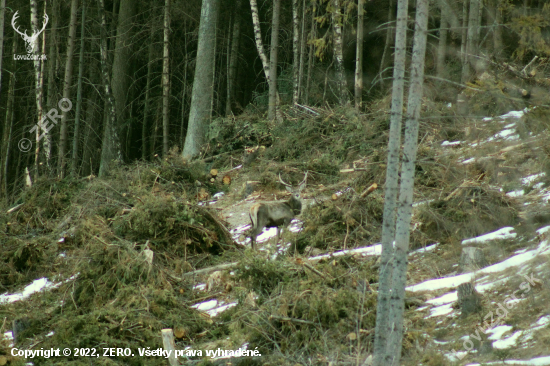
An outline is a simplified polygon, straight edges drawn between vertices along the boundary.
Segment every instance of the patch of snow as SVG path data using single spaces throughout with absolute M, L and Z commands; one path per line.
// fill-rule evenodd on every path
M 467 239 L 462 241 L 462 245 L 477 243 L 480 243 L 493 240 L 502 240 L 514 238 L 518 235 L 511 231 L 516 230 L 512 227 L 505 227 L 496 231 L 479 236 L 475 238 Z
M 461 144 L 463 142 L 461 141 L 456 141 L 450 142 L 446 140 L 441 143 L 441 146 L 456 146 Z
M 463 161 L 462 160 L 462 164 L 469 164 L 475 162 L 476 159 L 474 158 L 470 158 L 468 159 L 467 159 Z
M 467 354 L 469 352 L 465 351 L 460 351 L 452 353 L 446 354 L 445 353 L 445 357 L 450 361 L 453 362 L 457 362 L 464 358 Z
M 201 283 L 199 284 L 198 284 L 194 286 L 193 287 L 194 290 L 203 291 L 206 289 L 206 284 L 202 283 Z
M 35 280 L 30 284 L 25 287 L 22 292 L 11 294 L 4 294 L 0 295 L 0 304 L 6 303 L 10 303 L 25 299 L 37 292 L 45 290 L 59 287 L 63 282 L 55 283 L 51 282 L 45 278 L 41 278 Z
M 214 299 L 192 305 L 190 306 L 200 311 L 205 311 L 210 310 L 214 308 L 218 305 L 218 300 Z
M 215 299 L 212 300 L 209 300 L 204 302 L 192 305 L 191 307 L 195 308 L 198 310 L 206 313 L 213 317 L 228 309 L 237 305 L 237 302 L 225 304 L 223 302 L 219 302 Z
M 513 327 L 509 325 L 501 325 L 490 329 L 485 332 L 488 333 L 492 333 L 492 335 L 488 337 L 488 339 L 493 340 L 500 340 L 504 334 L 512 329 L 513 329 Z
M 436 243 L 431 245 L 424 247 L 426 248 L 420 248 L 409 253 L 409 255 L 411 255 L 415 253 L 420 253 L 432 251 L 440 244 L 438 243 Z
M 523 185 L 529 185 L 539 179 L 546 175 L 545 174 L 544 172 L 541 173 L 532 175 L 522 178 L 521 181 Z
M 224 196 L 226 194 L 223 192 L 219 192 L 213 195 L 214 200 L 215 199 L 218 199 Z
M 511 347 L 516 345 L 518 338 L 522 335 L 523 331 L 516 331 L 514 334 L 507 338 L 493 342 L 493 347 L 499 349 L 503 349 Z
M 550 224 L 549 226 L 545 226 L 538 229 L 536 231 L 538 235 L 542 235 L 550 231 Z
M 537 248 L 513 256 L 503 261 L 484 268 L 474 273 L 473 272 L 442 278 L 429 280 L 413 285 L 405 287 L 407 291 L 414 291 L 412 292 L 430 290 L 432 291 L 445 288 L 454 288 L 464 283 L 469 282 L 475 277 L 478 277 L 482 274 L 496 273 L 504 271 L 505 269 L 518 266 L 540 255 L 550 251 L 549 243 L 546 240 L 541 242 Z
M 521 190 L 517 190 L 506 193 L 507 196 L 512 197 L 518 197 L 523 196 L 525 192 L 524 191 L 523 189 L 519 189 Z
M 421 205 L 428 204 L 434 201 L 434 199 L 432 199 L 428 200 L 420 201 L 413 203 L 412 207 L 416 207 Z
M 452 108 L 452 103 L 448 103 L 447 106 L 447 108 Z
M 223 312 L 237 305 L 237 302 L 235 302 L 231 303 L 225 304 L 213 309 L 206 311 L 206 313 L 210 315 L 212 317 L 214 317 Z

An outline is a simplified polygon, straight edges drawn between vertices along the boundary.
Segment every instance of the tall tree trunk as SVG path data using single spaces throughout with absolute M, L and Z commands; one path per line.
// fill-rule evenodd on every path
M 185 143 L 182 154 L 183 158 L 190 159 L 198 155 L 202 146 L 205 142 L 211 116 L 211 111 L 213 96 L 216 28 L 219 9 L 219 0 L 203 0 L 201 11 L 201 16 L 199 28 L 197 56 L 191 101 L 189 120 Z
M 236 83 L 237 65 L 239 52 L 241 21 L 240 11 L 242 7 L 242 3 L 241 0 L 237 0 L 235 6 L 232 34 L 230 55 L 229 59 L 227 85 L 227 95 L 225 113 L 227 115 L 231 114 L 232 110 L 232 106 L 234 99 L 235 87 Z
M 76 31 L 78 0 L 71 0 L 71 12 L 69 28 L 69 34 L 67 50 L 67 55 L 63 88 L 63 99 L 70 100 L 70 89 L 72 81 L 73 67 L 73 57 L 75 49 Z M 67 125 L 68 111 L 71 109 L 62 110 L 60 133 L 60 140 L 58 154 L 58 162 L 59 172 L 61 177 L 65 176 L 66 160 L 67 130 Z
M 116 105 L 116 122 L 115 127 L 118 131 L 118 135 L 120 139 L 121 149 L 127 151 L 128 142 L 126 137 L 129 127 L 126 121 L 127 111 L 127 97 L 129 93 L 130 83 L 130 59 L 133 53 L 132 43 L 131 38 L 136 6 L 137 2 L 134 0 L 121 0 L 118 14 L 118 18 L 116 42 L 112 67 L 112 91 Z
M 305 31 L 307 22 L 306 17 L 306 1 L 304 0 L 302 2 L 302 20 L 301 25 L 300 48 L 300 55 L 298 77 L 298 103 L 300 100 L 300 98 L 303 98 L 303 78 L 305 58 L 305 43 L 306 45 Z
M 47 133 L 47 123 L 43 125 L 42 117 L 43 113 L 42 97 L 41 76 L 40 72 L 41 68 L 39 37 L 35 37 L 32 46 L 33 60 L 35 75 L 35 97 L 37 112 L 36 137 L 35 157 L 34 170 L 35 180 L 38 176 L 40 145 L 40 141 Z M 31 24 L 33 29 L 33 33 L 37 35 L 39 33 L 38 14 L 37 4 L 36 0 L 30 0 L 31 16 Z M 47 18 L 44 18 L 43 27 L 47 21 Z M 41 133 L 43 129 L 45 132 Z
M 269 95 L 268 118 L 269 120 L 273 120 L 277 117 L 278 102 L 277 98 L 278 94 L 277 89 L 277 72 L 278 50 L 279 25 L 280 11 L 280 6 L 281 0 L 273 0 L 273 6 L 272 29 L 271 37 L 270 58 L 270 69 L 269 73 L 270 77 L 269 88 Z
M 99 172 L 99 177 L 104 177 L 108 175 L 111 169 L 112 161 L 115 160 L 122 161 L 122 156 L 120 142 L 118 135 L 118 130 L 116 126 L 116 104 L 111 89 L 111 83 L 109 75 L 109 69 L 107 51 L 107 28 L 104 4 L 104 0 L 99 0 L 99 7 L 101 22 L 100 51 L 103 86 L 105 91 L 106 105 L 105 111 L 107 117 L 105 120 L 103 133 L 101 157 Z
M 305 97 L 305 103 L 308 104 L 310 103 L 310 92 L 311 76 L 313 68 L 314 58 L 314 46 L 312 41 L 316 38 L 316 27 L 317 23 L 315 19 L 315 7 L 312 7 L 311 29 L 309 37 L 310 43 L 308 59 L 308 66 L 306 82 Z
M 298 103 L 299 91 L 299 40 L 300 36 L 299 31 L 298 3 L 298 0 L 292 0 L 293 30 L 293 86 L 293 104 Z
M 363 40 L 364 36 L 363 34 L 364 6 L 364 0 L 358 0 L 358 13 L 357 34 L 356 57 L 355 84 L 355 107 L 359 110 L 362 106 L 363 77 L 363 69 L 362 65 L 363 61 Z
M 479 35 L 478 31 L 479 19 L 479 8 L 479 0 L 470 0 L 469 15 L 467 32 L 466 55 L 464 59 L 462 74 L 462 82 L 464 83 L 470 80 L 472 76 L 472 66 L 474 66 L 477 60 Z
M 250 0 L 251 10 L 254 29 L 255 42 L 258 53 L 261 60 L 266 79 L 270 84 L 269 65 L 270 67 L 264 48 L 261 34 L 261 30 L 258 12 L 257 4 L 257 0 Z
M 76 106 L 74 130 L 72 153 L 71 173 L 74 177 L 77 173 L 78 163 L 78 156 L 80 133 L 80 123 L 82 107 L 82 81 L 84 69 L 84 58 L 85 36 L 85 25 L 86 5 L 84 1 L 82 5 L 81 26 L 81 35 L 80 33 L 81 40 L 79 56 L 79 68 L 77 84 L 77 102 Z
M 495 0 L 496 4 L 495 5 L 495 22 L 493 35 L 493 39 L 495 54 L 497 58 L 501 58 L 503 48 L 502 31 L 502 11 L 500 8 L 500 0 Z
M 154 54 L 154 22 L 151 22 L 150 36 L 149 40 L 148 51 L 147 78 L 146 83 L 145 102 L 143 114 L 142 137 L 142 159 L 146 161 L 149 155 L 148 145 L 148 141 L 150 132 L 149 123 L 149 119 L 151 104 L 151 95 L 152 79 L 153 63 L 155 55 Z
M 448 32 L 448 12 L 447 8 L 444 3 L 445 0 L 440 0 L 441 17 L 440 24 L 439 41 L 437 55 L 436 71 L 438 77 L 442 78 L 446 78 L 446 66 L 445 62 L 446 54 L 446 47 Z
M 398 0 L 397 5 L 396 32 L 392 94 L 392 99 L 390 115 L 390 130 L 388 150 L 383 219 L 382 236 L 382 249 L 379 282 L 374 348 L 373 366 L 386 366 L 385 357 L 389 334 L 387 332 L 390 324 L 388 318 L 389 313 L 390 287 L 392 282 L 393 252 L 393 243 L 395 236 L 395 227 L 398 187 L 399 159 L 401 140 L 401 130 L 403 107 L 404 81 L 406 54 L 406 45 L 408 10 L 408 0 Z
M 467 58 L 467 43 L 468 21 L 468 10 L 469 0 L 463 0 L 462 22 L 461 43 L 461 50 L 460 48 L 461 56 L 461 61 L 463 69 L 464 69 Z M 463 70 L 461 79 L 464 83 L 464 72 Z
M 346 80 L 344 75 L 343 54 L 343 38 L 342 33 L 343 19 L 341 11 L 340 0 L 333 0 L 334 9 L 332 17 L 334 33 L 333 37 L 334 41 L 334 57 L 336 72 L 336 79 L 338 97 L 340 105 L 346 104 L 347 100 Z
M 48 110 L 54 108 L 57 103 L 56 73 L 57 55 L 57 39 L 59 16 L 59 0 L 52 0 L 52 14 L 51 16 L 53 20 L 49 40 L 49 47 L 47 61 L 48 59 L 48 83 L 46 105 Z
M 12 62 L 12 71 L 10 74 L 8 90 L 7 94 L 6 115 L 4 126 L 2 144 L 2 151 L 0 151 L 0 156 L 2 163 L 0 166 L 0 170 L 2 174 L 0 177 L 0 197 L 3 196 L 8 203 L 8 180 L 10 148 L 12 138 L 13 122 L 14 113 L 13 112 L 15 84 L 16 80 L 15 76 L 16 72 L 15 62 Z M 18 37 L 14 37 L 12 41 L 12 54 L 16 54 L 17 50 L 17 43 Z
M 380 88 L 383 92 L 384 88 L 384 76 L 383 76 L 385 69 L 385 60 L 390 48 L 392 42 L 393 36 L 393 30 L 394 28 L 392 24 L 394 11 L 393 4 L 393 0 L 389 0 L 388 17 L 388 28 L 386 33 L 386 37 L 384 49 L 381 60 L 380 65 L 379 72 L 380 84 Z
M 85 129 L 85 134 L 83 148 L 82 167 L 80 172 L 83 176 L 87 176 L 93 173 L 93 161 L 99 161 L 96 157 L 99 138 L 101 131 L 101 123 L 94 122 L 102 119 L 98 118 L 97 107 L 98 95 L 94 87 L 88 95 L 86 106 Z M 100 72 L 95 62 L 89 66 L 89 78 L 91 83 L 96 84 L 101 84 Z
M 163 154 L 166 158 L 168 154 L 169 142 L 168 138 L 169 128 L 169 105 L 170 91 L 169 64 L 170 64 L 169 53 L 170 20 L 170 0 L 165 0 L 164 27 L 164 36 L 163 59 L 163 72 L 162 79 L 163 101 Z
M 2 65 L 3 57 L 4 37 L 4 33 L 5 11 L 5 0 L 0 0 L 0 99 L 2 94 L 1 92 L 2 78 Z M 1 103 L 1 98 L 0 101 Z
M 391 325 L 388 329 L 389 338 L 386 361 L 386 365 L 399 365 L 402 351 L 404 305 L 405 301 L 405 291 L 407 268 L 407 254 L 409 246 L 414 184 L 414 178 L 418 140 L 419 118 L 422 105 L 422 101 L 428 18 L 429 0 L 417 0 L 416 13 L 416 20 L 410 78 L 403 156 L 400 193 L 398 207 L 393 268 L 389 321 Z

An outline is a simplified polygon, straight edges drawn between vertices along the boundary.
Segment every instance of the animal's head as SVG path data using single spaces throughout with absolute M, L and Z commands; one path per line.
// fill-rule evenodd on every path
M 296 187 L 293 186 L 283 181 L 279 172 L 279 177 L 280 183 L 284 185 L 287 190 L 291 193 L 293 199 L 298 200 L 298 202 L 301 198 L 301 193 L 305 187 L 307 183 L 307 177 L 308 173 L 306 170 L 305 176 L 302 182 Z

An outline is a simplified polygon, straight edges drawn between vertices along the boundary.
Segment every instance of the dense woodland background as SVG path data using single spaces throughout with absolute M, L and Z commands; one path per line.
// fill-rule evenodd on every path
M 192 139 L 200 142 L 188 156 L 216 154 L 216 147 L 208 144 L 207 128 L 199 131 L 200 137 L 188 133 L 193 94 L 209 106 L 207 118 L 191 114 L 200 126 L 207 126 L 211 119 L 247 113 L 264 113 L 270 103 L 265 69 L 270 67 L 259 56 L 257 38 L 263 42 L 263 51 L 276 67 L 279 109 L 294 104 L 320 106 L 351 103 L 361 110 L 368 110 L 368 103 L 386 95 L 391 85 L 396 1 L 298 0 L 280 2 L 280 12 L 273 12 L 275 1 L 205 0 L 212 13 L 205 19 L 215 24 L 215 33 L 207 47 L 215 56 L 196 63 L 202 2 L 195 0 L 157 2 L 128 0 L 98 1 L 31 0 L 2 2 L 0 125 L 1 137 L 1 163 L 0 196 L 9 197 L 25 185 L 25 168 L 30 176 L 105 175 L 112 159 L 129 162 L 165 154 L 175 146 L 181 151 Z M 425 71 L 427 96 L 453 102 L 465 85 L 493 66 L 521 69 L 537 55 L 539 65 L 550 52 L 550 5 L 541 0 L 438 0 L 430 2 L 429 32 Z M 44 23 L 44 13 L 49 20 L 30 54 L 46 54 L 45 62 L 15 59 L 14 55 L 29 54 L 21 36 L 10 25 L 13 21 L 20 32 L 38 33 Z M 31 130 L 51 108 L 57 109 L 61 117 L 37 144 L 38 128 Z M 195 73 L 201 72 L 201 66 L 214 72 L 211 87 L 194 90 Z M 409 43 L 411 48 L 415 1 L 409 3 Z M 70 99 L 73 108 L 63 113 L 57 105 L 62 98 Z M 250 5 L 257 6 L 260 29 L 255 31 Z M 273 39 L 272 25 L 276 18 L 280 29 Z M 270 47 L 275 39 L 278 43 L 274 60 Z M 520 90 L 518 97 L 530 97 L 530 90 Z

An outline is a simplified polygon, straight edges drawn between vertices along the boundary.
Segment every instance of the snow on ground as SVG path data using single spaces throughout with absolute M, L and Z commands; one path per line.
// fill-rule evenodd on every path
M 516 230 L 512 227 L 505 227 L 496 231 L 476 237 L 476 238 L 467 239 L 462 241 L 462 245 L 473 244 L 477 244 L 493 240 L 502 240 L 515 238 L 518 235 L 512 231 Z
M 220 301 L 216 299 L 212 299 L 207 301 L 192 305 L 191 307 L 208 314 L 212 317 L 214 317 L 226 310 L 237 305 L 237 302 L 227 303 Z
M 469 282 L 476 277 L 478 282 L 482 280 L 481 275 L 493 273 L 498 273 L 512 267 L 519 267 L 537 256 L 550 253 L 550 246 L 548 241 L 544 240 L 535 248 L 513 256 L 508 258 L 507 259 L 484 268 L 476 272 L 470 272 L 458 275 L 429 280 L 413 285 L 407 287 L 406 290 L 414 292 L 419 291 L 437 290 L 447 288 L 455 288 L 464 283 Z
M 31 284 L 28 285 L 20 292 L 12 294 L 0 294 L 0 304 L 10 303 L 26 299 L 33 294 L 37 292 L 44 291 L 50 289 L 59 287 L 63 282 L 55 283 L 51 282 L 46 278 L 35 279 Z M 74 276 L 69 279 L 70 281 Z
M 441 146 L 445 147 L 446 146 L 457 146 L 463 143 L 461 142 L 463 141 L 455 141 L 451 142 L 447 141 L 443 141 L 441 144 Z

